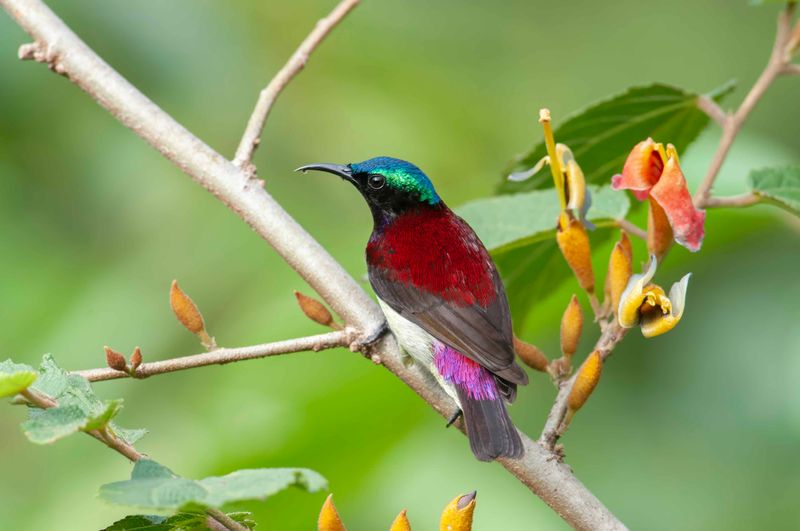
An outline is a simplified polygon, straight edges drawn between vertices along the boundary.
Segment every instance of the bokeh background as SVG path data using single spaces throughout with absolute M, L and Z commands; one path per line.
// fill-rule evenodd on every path
M 738 103 L 767 60 L 778 6 L 750 7 L 743 1 L 603 2 L 366 0 L 314 55 L 307 68 L 278 101 L 255 159 L 268 190 L 359 279 L 365 274 L 362 250 L 372 226 L 367 210 L 353 190 L 330 177 L 292 173 L 301 163 L 354 161 L 380 154 L 400 156 L 422 165 L 451 206 L 491 193 L 508 158 L 541 139 L 535 110 L 548 105 L 557 121 L 567 113 L 632 85 L 661 81 L 704 92 L 736 77 L 740 87 L 725 103 Z M 195 339 L 175 322 L 168 305 L 169 282 L 176 277 L 199 304 L 220 344 L 235 346 L 323 331 L 298 312 L 291 290 L 310 291 L 293 271 L 232 213 L 66 81 L 36 64 L 16 60 L 16 49 L 27 38 L 3 12 L 0 24 L 0 357 L 35 364 L 46 351 L 71 370 L 103 365 L 103 344 L 128 353 L 137 344 L 150 361 L 199 351 Z M 799 222 L 775 208 L 763 206 L 746 210 L 709 212 L 705 247 L 694 256 L 677 247 L 658 275 L 665 285 L 693 271 L 684 321 L 670 334 L 646 342 L 635 332 L 617 349 L 596 392 L 564 440 L 568 461 L 582 480 L 632 529 L 792 529 L 800 519 L 800 386 Z M 405 507 L 416 529 L 434 529 L 443 505 L 456 495 L 478 489 L 475 530 L 564 529 L 567 525 L 498 465 L 475 462 L 464 439 L 389 373 L 347 351 L 298 354 L 135 381 L 102 382 L 95 387 L 101 397 L 126 399 L 119 423 L 151 430 L 136 446 L 180 474 L 198 478 L 250 467 L 306 466 L 325 475 L 347 525 L 354 529 L 383 529 Z M 105 59 L 173 116 L 223 154 L 232 155 L 259 90 L 334 1 L 54 0 L 49 4 Z M 17 530 L 98 529 L 133 511 L 97 500 L 98 485 L 128 477 L 131 465 L 87 437 L 74 436 L 49 447 L 32 446 L 18 429 L 25 411 L 5 405 L 0 410 L 0 528 Z M 800 80 L 780 78 L 754 113 L 718 180 L 719 193 L 740 193 L 749 168 L 800 160 Z M 324 496 L 291 489 L 268 500 L 238 506 L 253 511 L 264 529 L 312 529 Z M 556 354 L 559 315 L 576 286 L 572 279 L 536 307 L 517 333 Z M 535 436 L 540 430 L 555 390 L 543 376 L 535 373 L 511 413 L 521 429 Z M 712 127 L 683 156 L 686 173 L 694 184 L 701 178 L 720 134 Z M 598 271 L 607 260 L 608 244 L 596 250 Z M 584 338 L 584 354 L 593 342 L 594 330 Z

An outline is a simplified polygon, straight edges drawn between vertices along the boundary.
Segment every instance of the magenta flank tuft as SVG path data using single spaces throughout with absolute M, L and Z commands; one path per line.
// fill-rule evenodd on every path
M 498 398 L 498 392 L 494 377 L 489 371 L 474 361 L 448 346 L 437 341 L 434 347 L 434 363 L 441 376 L 448 382 L 460 387 L 466 391 L 469 397 L 478 400 L 494 400 Z

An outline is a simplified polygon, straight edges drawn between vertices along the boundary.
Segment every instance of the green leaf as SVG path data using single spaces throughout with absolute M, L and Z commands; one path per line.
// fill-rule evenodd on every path
M 316 472 L 307 469 L 289 468 L 241 470 L 221 477 L 211 477 L 200 480 L 192 480 L 175 476 L 169 469 L 149 460 L 142 460 L 136 463 L 130 480 L 117 482 L 104 485 L 100 488 L 100 497 L 112 503 L 161 510 L 173 510 L 202 507 L 218 507 L 230 502 L 258 499 L 264 499 L 291 486 L 298 486 L 312 492 L 325 488 L 327 484 L 326 480 Z
M 43 410 L 31 410 L 30 418 L 22 424 L 22 428 L 28 439 L 37 444 L 48 444 L 78 431 L 84 426 L 88 419 L 87 415 L 79 406 L 70 405 L 68 406 L 60 406 Z
M 117 436 L 127 443 L 131 445 L 135 444 L 140 439 L 148 433 L 148 430 L 143 428 L 139 429 L 126 429 L 120 427 L 113 422 L 109 422 L 109 429 Z
M 27 365 L 14 363 L 10 360 L 0 361 L 0 398 L 13 396 L 28 388 L 37 379 L 37 372 L 31 367 Z
M 697 107 L 698 95 L 672 86 L 657 83 L 647 86 L 631 88 L 626 92 L 595 104 L 560 121 L 557 117 L 554 122 L 558 126 L 554 133 L 556 141 L 570 147 L 588 182 L 609 183 L 612 175 L 620 172 L 629 152 L 638 143 L 650 136 L 659 142 L 674 144 L 680 153 L 684 152 L 709 122 L 709 117 Z M 546 167 L 530 179 L 522 182 L 510 182 L 505 179 L 510 173 L 529 169 L 547 153 L 543 142 L 539 142 L 532 150 L 515 158 L 503 174 L 503 182 L 498 190 L 502 193 L 512 193 L 548 186 L 552 178 Z M 730 82 L 706 96 L 718 102 L 734 88 L 734 84 Z
M 110 422 L 118 414 L 122 407 L 122 400 L 100 400 L 95 394 L 88 380 L 80 376 L 68 373 L 59 367 L 50 354 L 43 356 L 38 378 L 30 387 L 57 402 L 57 407 L 42 410 L 37 408 L 29 408 L 29 420 L 22 424 L 23 431 L 32 442 L 40 444 L 50 443 L 79 431 L 90 431 L 110 426 L 115 433 L 131 444 L 145 433 L 145 430 L 124 430 Z
M 153 515 L 130 515 L 106 528 L 105 531 L 179 531 L 206 529 L 206 522 L 208 517 L 205 513 L 195 512 L 181 512 L 169 517 Z M 227 513 L 229 517 L 250 529 L 256 527 L 256 522 L 252 520 L 252 513 L 246 512 Z
M 787 210 L 796 215 L 800 215 L 800 166 L 785 166 L 787 167 L 769 168 L 754 170 L 749 174 L 749 181 L 753 192 L 767 201 Z
M 470 202 L 457 209 L 457 213 L 469 223 L 489 250 L 495 253 L 504 252 L 522 246 L 526 246 L 553 237 L 560 209 L 555 189 L 548 189 L 524 193 L 486 198 Z M 626 194 L 604 187 L 591 186 L 592 204 L 586 217 L 598 226 L 608 226 L 613 220 L 625 218 L 630 205 Z
M 45 354 L 39 369 L 39 376 L 37 380 L 31 387 L 35 390 L 40 392 L 52 398 L 60 397 L 68 386 L 68 374 L 58 366 L 53 358 L 50 354 Z

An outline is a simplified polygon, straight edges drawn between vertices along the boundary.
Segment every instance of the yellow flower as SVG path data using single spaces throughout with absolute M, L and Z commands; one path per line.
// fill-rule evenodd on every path
M 440 531 L 468 531 L 472 530 L 473 514 L 476 502 L 476 492 L 474 491 L 466 495 L 456 497 L 447 505 L 442 513 L 440 523 Z
M 641 329 L 643 336 L 648 338 L 657 336 L 669 331 L 677 325 L 681 318 L 684 310 L 688 283 L 691 273 L 687 274 L 678 282 L 672 285 L 668 296 L 661 286 L 650 283 L 656 271 L 657 261 L 655 256 L 651 255 L 647 270 L 640 274 L 632 275 L 620 299 L 617 313 L 620 326 L 630 328 L 639 325 Z

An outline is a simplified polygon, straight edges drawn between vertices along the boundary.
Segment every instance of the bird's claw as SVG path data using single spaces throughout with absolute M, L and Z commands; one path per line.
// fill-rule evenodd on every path
M 373 348 L 376 342 L 380 340 L 389 329 L 385 320 L 379 327 L 369 335 L 359 337 L 350 343 L 349 347 L 352 352 L 362 352 L 364 356 L 370 359 L 376 364 L 380 364 L 381 362 L 380 358 Z
M 463 413 L 462 409 L 458 408 L 454 411 L 454 412 L 448 419 L 446 426 L 446 428 L 448 428 L 454 424 L 463 414 Z

